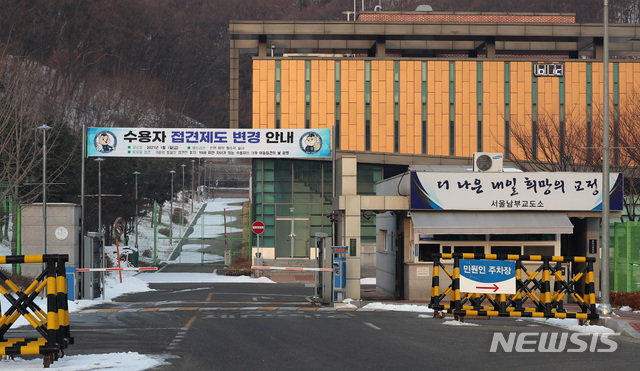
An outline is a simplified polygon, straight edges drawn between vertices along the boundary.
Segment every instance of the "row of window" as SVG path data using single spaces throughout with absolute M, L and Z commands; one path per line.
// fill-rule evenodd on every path
M 523 244 L 501 245 L 450 245 L 427 243 L 420 243 L 417 249 L 417 258 L 419 262 L 429 262 L 433 261 L 433 254 L 438 253 L 463 253 L 486 254 L 500 254 L 523 255 L 539 255 L 548 256 L 559 255 L 555 245 L 527 245 Z

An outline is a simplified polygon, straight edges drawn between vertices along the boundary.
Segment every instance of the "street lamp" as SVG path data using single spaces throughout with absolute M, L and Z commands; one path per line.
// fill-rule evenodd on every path
M 99 157 L 94 160 L 98 163 L 98 227 L 97 231 L 102 238 L 102 233 L 101 226 L 102 228 L 101 219 L 101 206 L 102 204 L 101 199 L 102 195 L 101 184 L 101 164 L 104 160 L 104 158 Z
M 601 301 L 599 309 L 600 313 L 606 315 L 612 313 L 612 308 L 609 301 L 610 290 L 609 273 L 610 268 L 609 263 L 610 221 L 609 214 L 610 210 L 609 193 L 609 167 L 610 155 L 609 132 L 609 63 L 608 0 L 604 0 L 603 21 L 603 93 L 603 164 L 602 162 L 603 172 L 602 217 L 602 247 L 601 270 Z
M 43 254 L 47 254 L 47 224 L 46 201 L 46 180 L 47 176 L 46 169 L 46 131 L 52 128 L 45 124 L 36 129 L 42 130 L 43 136 L 43 144 L 42 149 L 43 151 L 42 180 L 43 218 Z
M 170 205 L 170 216 L 169 214 L 170 222 L 170 244 L 172 244 L 172 240 L 173 232 L 172 224 L 173 206 L 173 189 L 174 174 L 176 173 L 175 169 L 170 171 L 171 177 L 171 186 Z
M 194 193 L 194 168 L 195 160 L 192 159 L 191 161 L 192 165 L 191 184 L 191 213 L 193 213 L 193 202 L 195 194 Z
M 140 253 L 139 252 L 138 245 L 138 224 L 137 220 L 138 214 L 138 175 L 140 175 L 140 172 L 134 170 L 133 174 L 135 177 L 135 214 L 134 218 L 135 232 L 135 246 L 136 252 Z
M 184 201 L 185 193 L 184 189 L 185 189 L 184 185 L 185 181 L 185 169 L 186 165 L 182 163 L 181 168 L 182 166 L 182 181 L 181 200 L 181 216 L 180 225 L 183 226 L 183 222 L 184 218 L 183 216 L 184 212 Z
M 207 174 L 207 163 L 205 158 L 204 163 L 204 177 L 203 182 L 204 188 L 203 192 L 205 195 L 205 199 L 208 198 L 208 194 L 207 181 L 208 181 Z

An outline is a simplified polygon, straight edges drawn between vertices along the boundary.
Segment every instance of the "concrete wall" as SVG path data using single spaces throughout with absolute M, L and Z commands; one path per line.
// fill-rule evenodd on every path
M 376 220 L 376 228 L 377 232 L 376 243 L 379 247 L 386 246 L 386 248 L 378 248 L 376 254 L 376 291 L 391 297 L 394 297 L 396 289 L 396 260 L 397 246 L 395 246 L 396 224 L 396 216 L 389 212 L 377 215 Z M 380 230 L 387 230 L 386 241 L 381 241 Z

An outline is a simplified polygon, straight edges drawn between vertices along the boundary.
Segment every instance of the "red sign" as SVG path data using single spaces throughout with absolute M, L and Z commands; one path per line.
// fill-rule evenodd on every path
M 251 228 L 252 228 L 252 232 L 256 234 L 260 234 L 264 232 L 265 226 L 265 225 L 263 222 L 259 221 L 255 221 L 254 223 L 253 221 Z

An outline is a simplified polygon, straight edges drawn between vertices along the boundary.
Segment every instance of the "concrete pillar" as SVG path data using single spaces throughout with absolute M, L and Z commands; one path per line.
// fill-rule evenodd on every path
M 495 44 L 495 40 L 491 40 L 486 42 L 486 54 L 487 54 L 486 58 L 488 59 L 492 59 L 496 57 L 496 51 Z
M 345 297 L 356 300 L 360 300 L 360 237 L 361 225 L 360 227 L 361 206 L 361 202 L 360 198 L 357 194 L 357 159 L 356 155 L 348 154 L 337 159 L 336 166 L 337 196 L 344 196 L 345 200 L 343 212 L 339 221 L 339 229 L 340 235 L 338 240 L 341 245 L 349 246 L 349 253 L 347 257 L 346 288 Z
M 376 41 L 376 57 L 381 58 L 386 57 L 386 39 L 382 38 L 378 38 Z

